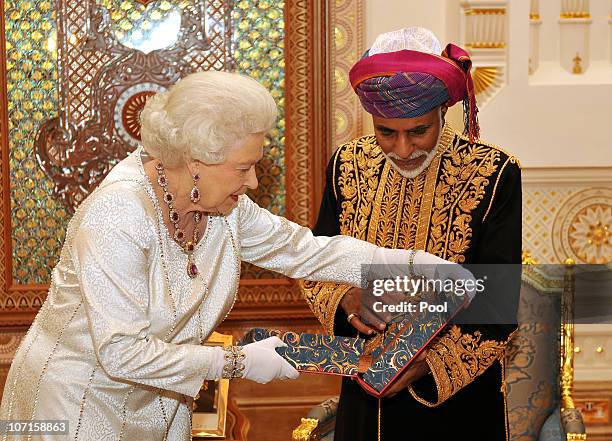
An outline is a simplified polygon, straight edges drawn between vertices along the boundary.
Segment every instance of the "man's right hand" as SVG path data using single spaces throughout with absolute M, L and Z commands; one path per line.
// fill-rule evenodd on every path
M 367 314 L 367 310 L 361 307 L 363 290 L 359 288 L 351 288 L 344 296 L 339 304 L 350 319 L 349 321 L 352 326 L 361 333 L 370 335 L 376 332 L 380 332 L 384 331 L 386 324 L 373 316 L 361 317 L 360 314 Z

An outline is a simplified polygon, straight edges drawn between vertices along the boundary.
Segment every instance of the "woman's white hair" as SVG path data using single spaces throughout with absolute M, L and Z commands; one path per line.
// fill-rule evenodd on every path
M 141 133 L 144 149 L 152 156 L 160 160 L 164 165 L 175 166 L 195 159 L 208 164 L 224 163 L 228 151 L 249 135 L 269 131 L 276 121 L 277 108 L 273 98 L 265 88 L 252 78 L 238 74 L 211 70 L 188 75 L 172 86 L 168 91 L 154 95 L 147 102 L 141 113 Z

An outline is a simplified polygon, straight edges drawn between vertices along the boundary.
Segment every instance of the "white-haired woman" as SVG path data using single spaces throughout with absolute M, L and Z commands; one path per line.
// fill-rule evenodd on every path
M 85 200 L 70 222 L 59 262 L 53 271 L 49 295 L 15 356 L 3 394 L 0 420 L 68 420 L 69 440 L 184 440 L 190 438 L 192 401 L 205 379 L 241 377 L 264 383 L 274 379 L 296 378 L 299 374 L 273 350 L 283 343 L 276 338 L 226 350 L 201 345 L 230 311 L 236 297 L 241 260 L 294 277 L 360 285 L 360 264 L 397 259 L 408 261 L 408 251 L 390 251 L 347 237 L 313 237 L 310 231 L 260 208 L 244 194 L 258 185 L 254 167 L 263 155 L 264 136 L 276 120 L 276 106 L 270 94 L 253 79 L 235 74 L 209 71 L 189 75 L 167 91 L 150 99 L 142 113 L 143 146 L 113 168 L 101 185 Z M 34 439 L 46 438 L 34 433 Z

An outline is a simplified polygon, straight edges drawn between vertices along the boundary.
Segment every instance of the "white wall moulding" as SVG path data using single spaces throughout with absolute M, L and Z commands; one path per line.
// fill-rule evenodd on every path
M 577 75 L 585 73 L 589 67 L 591 56 L 589 44 L 590 34 L 590 30 L 592 23 L 589 4 L 589 0 L 562 0 L 561 7 L 561 12 L 559 20 L 560 28 L 560 62 L 563 69 L 570 73 Z
M 461 41 L 471 54 L 473 65 L 473 74 L 478 104 L 481 109 L 502 89 L 506 82 L 508 16 L 507 1 L 482 1 L 461 1 L 462 10 L 461 17 Z
M 561 0 L 561 12 L 560 17 L 564 19 L 573 19 L 590 18 L 590 11 L 589 0 Z
M 575 367 L 575 381 L 612 381 L 612 369 L 609 368 L 612 364 L 612 324 L 575 324 L 575 355 L 574 359 Z M 603 349 L 598 351 L 599 348 Z
M 532 18 L 531 19 L 532 15 L 530 15 L 530 41 L 529 64 L 529 75 L 532 75 L 538 70 L 540 62 L 540 38 L 542 21 L 539 17 L 539 15 L 536 16 L 539 18 Z
M 610 62 L 610 39 L 611 25 L 607 23 L 610 12 L 610 0 L 589 3 L 593 23 L 589 28 L 589 55 L 580 53 L 583 74 L 572 74 L 577 48 L 568 49 L 564 56 L 568 71 L 561 66 L 561 53 L 560 28 L 580 25 L 560 25 L 561 1 L 540 1 L 536 4 L 528 1 L 509 1 L 507 9 L 508 25 L 506 80 L 500 90 L 487 100 L 479 115 L 483 137 L 488 141 L 506 148 L 517 156 L 524 167 L 591 167 L 612 166 L 610 155 L 612 128 L 610 121 L 610 97 L 612 93 L 612 66 Z M 474 55 L 479 61 L 475 66 L 492 66 L 482 62 L 475 50 Z M 540 19 L 531 24 L 530 14 L 539 15 Z M 529 76 L 529 58 L 532 58 L 532 72 Z
M 505 76 L 505 66 L 501 65 L 496 66 L 476 66 L 472 71 L 475 92 L 477 96 L 479 106 L 482 107 L 494 96 L 497 91 L 503 87 Z
M 540 15 L 539 0 L 530 0 L 530 11 L 529 18 L 532 20 L 540 20 Z
M 523 167 L 522 172 L 522 181 L 526 184 L 530 185 L 535 184 L 552 184 L 575 185 L 573 184 L 600 186 L 600 185 L 612 187 L 612 167 Z
M 532 2 L 529 14 L 539 16 L 538 20 L 530 20 L 530 72 L 529 81 L 531 85 L 591 85 L 612 84 L 612 19 L 610 19 L 610 2 L 602 0 L 595 2 L 572 0 L 559 0 L 559 2 L 540 2 L 537 12 Z
M 465 11 L 466 25 L 465 46 L 471 49 L 498 49 L 506 47 L 506 8 L 467 8 Z
M 583 74 L 589 69 L 591 55 L 589 45 L 590 33 L 590 29 L 592 22 L 592 18 L 559 18 L 560 30 L 560 63 L 563 69 L 568 72 L 575 75 Z
M 540 34 L 542 21 L 540 15 L 539 0 L 530 0 L 530 11 L 529 15 L 530 25 L 530 43 L 529 62 L 528 66 L 529 72 L 529 76 L 536 72 L 539 66 L 540 58 Z

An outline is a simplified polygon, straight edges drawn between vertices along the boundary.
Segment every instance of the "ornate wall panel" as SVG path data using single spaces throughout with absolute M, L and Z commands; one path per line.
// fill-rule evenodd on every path
M 561 0 L 561 18 L 590 18 L 589 0 Z
M 523 199 L 523 246 L 539 263 L 560 263 L 569 257 L 580 263 L 612 263 L 612 171 L 608 168 L 601 169 L 564 169 L 560 170 L 532 169 L 524 170 Z
M 300 167 L 300 171 L 288 182 L 292 189 L 293 198 L 286 201 L 294 207 L 294 220 L 304 225 L 308 224 L 312 215 L 312 204 L 307 199 L 308 183 L 312 181 L 312 172 L 308 166 L 310 159 L 308 155 L 308 129 L 314 122 L 314 115 L 311 115 L 311 109 L 315 102 L 307 96 L 309 92 L 308 83 L 311 79 L 311 74 L 308 62 L 308 40 L 310 39 L 312 30 L 308 28 L 308 18 L 313 15 L 313 5 L 304 0 L 298 0 L 288 3 L 286 12 L 294 26 L 288 34 L 286 42 L 292 57 L 287 66 L 287 72 L 293 74 L 287 79 L 286 90 L 287 96 L 291 98 L 291 104 L 288 110 L 287 125 L 294 130 L 293 148 L 286 159 L 287 163 Z M 312 51 L 317 50 L 313 46 Z
M 57 55 L 55 47 L 54 2 L 44 0 L 35 6 L 29 1 L 4 2 L 6 24 L 5 28 L 7 88 L 7 120 L 9 133 L 8 142 L 10 177 L 3 189 L 7 189 L 10 181 L 10 199 L 5 200 L 9 208 L 7 221 L 12 218 L 13 228 L 7 239 L 12 246 L 7 248 L 7 260 L 12 255 L 12 273 L 7 274 L 8 278 L 15 277 L 19 282 L 42 283 L 47 278 L 49 267 L 55 264 L 57 251 L 63 240 L 63 231 L 69 215 L 67 209 L 54 194 L 54 184 L 38 166 L 35 154 L 36 131 L 44 120 L 56 115 L 58 105 L 57 94 Z
M 63 1 L 56 3 L 40 2 L 40 11 L 32 12 L 33 2 L 7 3 L 7 30 L 9 82 L 9 120 L 19 131 L 10 139 L 13 213 L 15 219 L 13 276 L 21 283 L 44 283 L 55 260 L 69 214 L 115 162 L 136 145 L 139 130 L 134 122 L 147 94 L 159 90 L 188 72 L 199 69 L 235 69 L 255 77 L 268 87 L 279 104 L 279 122 L 266 141 L 269 154 L 259 165 L 261 185 L 253 195 L 262 205 L 277 213 L 284 213 L 284 2 L 238 2 L 231 12 L 223 1 L 209 2 L 205 13 L 198 13 L 198 4 L 183 1 L 174 5 L 167 1 L 153 2 L 147 7 L 135 1 L 125 2 L 105 0 L 98 7 L 95 3 Z M 142 71 L 138 66 L 164 64 L 174 68 L 155 73 Z M 177 39 L 182 16 L 184 28 L 193 25 L 194 32 L 183 32 L 182 42 Z M 63 11 L 56 27 L 51 19 L 55 9 Z M 33 41 L 28 41 L 22 29 L 30 30 Z M 62 81 L 56 84 L 57 68 L 62 74 Z M 37 146 L 32 146 L 41 122 Z M 62 110 L 56 119 L 53 114 L 58 107 Z M 92 81 L 100 86 L 96 89 L 90 87 Z M 35 165 L 34 148 L 40 167 Z M 24 55 L 32 51 L 31 60 Z M 124 75 L 121 81 L 116 81 L 119 74 Z M 25 117 L 29 109 L 33 118 Z M 172 64 L 169 59 L 181 61 Z
M 255 78 L 270 90 L 278 106 L 279 112 L 278 123 L 270 132 L 265 142 L 266 155 L 258 165 L 258 174 L 260 185 L 251 195 L 260 204 L 276 214 L 285 214 L 285 101 L 285 19 L 284 14 L 285 0 L 270 1 L 242 0 L 236 2 L 233 12 L 234 28 L 233 55 L 236 70 Z
M 0 261 L 3 291 L 0 297 L 0 319 L 4 325 L 27 325 L 44 299 L 50 270 L 56 261 L 70 213 L 106 173 L 111 166 L 135 146 L 139 135 L 136 117 L 147 95 L 163 89 L 179 77 L 198 69 L 238 70 L 255 78 L 270 89 L 279 106 L 279 121 L 266 141 L 266 158 L 257 166 L 261 185 L 252 195 L 262 206 L 306 225 L 313 222 L 316 195 L 321 192 L 323 170 L 317 165 L 323 161 L 328 129 L 326 107 L 317 106 L 318 97 L 327 96 L 327 42 L 327 2 L 252 0 L 173 1 L 99 0 L 88 3 L 71 0 L 44 1 L 11 0 L 3 3 L 4 30 L 1 74 L 7 78 L 7 93 L 2 95 L 2 190 L 2 232 L 4 260 Z M 272 315 L 282 316 L 285 309 L 291 317 L 306 317 L 310 313 L 292 282 L 251 267 L 245 267 L 234 318 L 258 317 L 262 309 Z
M 364 31 L 365 27 L 364 18 L 364 7 L 363 0 L 335 0 L 335 7 L 331 9 L 330 17 L 333 34 L 333 44 L 331 50 L 331 62 L 332 76 L 331 83 L 332 93 L 331 104 L 332 112 L 331 116 L 333 120 L 331 142 L 327 150 L 327 157 L 331 156 L 336 147 L 352 139 L 362 135 L 363 128 L 362 119 L 363 110 L 356 95 L 353 91 L 349 81 L 348 74 L 352 66 L 362 55 L 364 51 Z
M 137 146 L 140 140 L 138 116 L 148 96 L 165 90 L 183 76 L 200 69 L 228 70 L 232 68 L 231 38 L 232 34 L 230 11 L 223 1 L 206 6 L 202 0 L 174 5 L 166 1 L 153 3 L 147 7 L 138 3 L 105 0 L 99 3 L 92 0 L 81 2 L 57 0 L 56 11 L 57 20 L 56 39 L 57 52 L 59 113 L 56 118 L 47 118 L 38 130 L 36 148 L 39 165 L 54 184 L 54 193 L 59 195 L 67 209 L 72 212 L 103 178 L 114 164 Z

